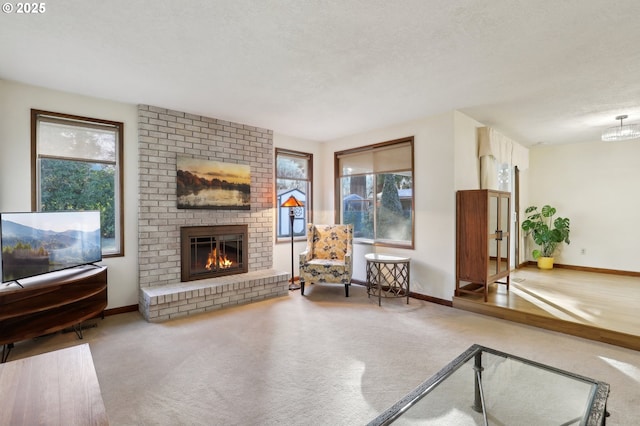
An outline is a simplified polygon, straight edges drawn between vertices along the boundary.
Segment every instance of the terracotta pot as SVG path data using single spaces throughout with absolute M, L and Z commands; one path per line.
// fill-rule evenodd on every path
M 553 269 L 554 258 L 552 257 L 539 257 L 537 263 L 538 261 L 538 268 L 548 270 Z

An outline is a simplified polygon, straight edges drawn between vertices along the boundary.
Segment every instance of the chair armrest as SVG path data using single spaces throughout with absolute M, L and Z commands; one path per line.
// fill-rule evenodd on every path
M 299 254 L 299 264 L 302 265 L 306 263 L 307 261 L 311 260 L 311 254 L 310 250 L 307 249 L 305 250 Z
M 350 247 L 346 252 L 344 257 L 345 263 L 351 264 L 352 262 L 352 250 Z
M 345 255 L 344 259 L 345 267 L 345 272 L 350 280 L 352 274 L 353 264 L 353 260 L 351 251 L 348 251 Z

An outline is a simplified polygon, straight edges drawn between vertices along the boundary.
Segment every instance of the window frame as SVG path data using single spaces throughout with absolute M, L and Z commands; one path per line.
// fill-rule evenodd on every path
M 274 159 L 274 197 L 277 201 L 278 193 L 277 187 L 279 179 L 299 180 L 308 182 L 309 194 L 306 195 L 306 199 L 304 209 L 306 216 L 306 223 L 313 223 L 313 154 L 311 153 L 276 147 Z M 278 160 L 279 156 L 290 157 L 307 160 L 307 179 L 293 179 L 289 177 L 278 177 Z M 283 236 L 278 235 L 279 214 L 281 209 L 279 205 L 275 205 L 275 237 L 276 243 L 291 242 L 291 235 Z M 306 241 L 306 228 L 303 235 L 294 236 L 294 241 Z
M 375 234 L 373 239 L 365 238 L 358 238 L 354 237 L 354 243 L 367 244 L 374 246 L 409 249 L 415 249 L 415 198 L 416 192 L 415 188 L 414 145 L 414 136 L 411 136 L 392 140 L 335 152 L 334 153 L 334 201 L 335 223 L 343 223 L 342 200 L 341 186 L 342 171 L 340 165 L 340 157 L 347 155 L 351 155 L 361 153 L 372 153 L 378 150 L 387 149 L 395 145 L 399 146 L 409 144 L 411 153 L 411 173 L 412 185 L 411 208 L 411 241 L 406 244 L 397 243 L 377 238 Z M 390 174 L 397 170 L 374 171 L 370 175 L 374 176 L 374 188 L 376 183 L 376 176 L 382 174 Z M 360 174 L 360 176 L 367 176 L 368 174 Z M 374 211 L 377 210 L 374 203 Z M 374 225 L 376 220 L 374 215 Z
M 39 211 L 40 191 L 38 160 L 40 158 L 38 150 L 38 124 L 41 117 L 57 120 L 69 125 L 75 124 L 79 127 L 89 127 L 93 125 L 113 127 L 117 136 L 116 145 L 116 161 L 115 168 L 117 172 L 114 184 L 114 211 L 116 218 L 116 237 L 119 241 L 116 251 L 102 254 L 103 258 L 120 257 L 125 256 L 124 231 L 124 178 L 123 159 L 124 123 L 120 122 L 75 115 L 35 109 L 31 109 L 31 205 L 32 211 Z M 104 161 L 96 160 L 96 162 L 104 163 Z M 50 156 L 46 158 L 55 158 Z

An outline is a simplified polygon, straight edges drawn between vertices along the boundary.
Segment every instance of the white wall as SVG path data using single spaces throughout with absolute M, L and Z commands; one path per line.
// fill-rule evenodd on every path
M 31 158 L 30 109 L 37 109 L 123 122 L 124 126 L 124 156 L 125 256 L 121 257 L 104 259 L 103 264 L 108 266 L 108 308 L 138 304 L 137 261 L 138 246 L 137 231 L 137 189 L 138 185 L 137 126 L 137 117 L 136 106 L 81 96 L 0 80 L 0 211 L 31 211 Z
M 475 153 L 474 149 L 463 149 L 465 135 L 460 136 L 459 144 L 455 140 L 455 130 L 454 121 L 459 120 L 462 128 L 469 126 L 464 115 L 459 116 L 454 111 L 331 141 L 324 144 L 326 164 L 333 164 L 333 156 L 336 151 L 383 142 L 414 135 L 415 250 L 397 248 L 379 247 L 363 244 L 356 244 L 354 250 L 354 279 L 366 281 L 364 253 L 375 252 L 411 257 L 411 291 L 440 299 L 451 300 L 455 286 L 455 192 L 458 181 L 455 167 L 458 150 Z M 331 168 L 322 177 L 325 189 L 324 203 L 325 213 L 333 215 L 334 203 L 334 175 Z M 473 139 L 465 141 L 475 147 L 475 132 L 470 132 Z M 465 153 L 463 163 L 468 160 Z
M 481 124 L 458 112 L 451 112 L 322 143 L 274 133 L 274 146 L 312 153 L 314 157 L 314 223 L 334 223 L 334 153 L 341 150 L 411 136 L 415 136 L 415 250 L 384 248 L 358 244 L 355 248 L 354 279 L 365 281 L 364 253 L 375 251 L 412 257 L 412 291 L 447 300 L 451 299 L 455 285 L 455 190 L 477 188 L 478 177 L 476 155 L 477 151 L 475 129 Z M 105 259 L 103 263 L 109 267 L 109 308 L 133 305 L 138 301 L 137 264 L 138 241 L 137 222 L 138 163 L 137 150 L 137 106 L 82 96 L 0 80 L 0 211 L 28 211 L 31 207 L 30 182 L 30 109 L 33 108 L 124 122 L 125 126 L 124 153 L 125 257 Z M 289 241 L 274 244 L 274 268 L 288 272 L 291 267 L 291 249 Z M 294 273 L 298 275 L 297 256 L 305 247 L 305 241 L 297 241 L 294 246 Z
M 454 128 L 455 148 L 455 160 L 453 164 L 455 174 L 454 176 L 455 191 L 459 190 L 480 189 L 480 175 L 478 155 L 477 128 L 485 125 L 478 122 L 458 111 L 455 111 L 453 116 L 454 120 L 453 124 Z
M 366 281 L 364 254 L 372 252 L 385 253 L 411 257 L 411 291 L 446 300 L 451 300 L 455 287 L 455 190 L 460 189 L 476 189 L 480 186 L 477 156 L 476 128 L 484 125 L 459 112 L 453 111 L 438 115 L 321 143 L 274 134 L 274 146 L 314 153 L 314 221 L 318 223 L 334 223 L 334 175 L 334 152 L 414 135 L 415 250 L 397 248 L 377 247 L 366 244 L 356 244 L 354 248 L 354 280 Z M 288 271 L 291 267 L 290 262 L 291 250 L 289 241 L 274 246 L 274 268 Z M 298 253 L 305 249 L 305 242 L 296 242 L 294 269 L 298 275 Z
M 640 271 L 638 244 L 640 240 L 640 228 L 637 224 L 640 213 L 640 190 L 638 186 L 640 179 L 640 140 L 618 142 L 588 142 L 577 144 L 538 146 L 530 150 L 530 169 L 528 173 L 528 204 L 521 206 L 550 204 L 558 209 L 558 215 L 571 219 L 571 244 L 563 246 L 561 254 L 556 257 L 556 263 L 635 272 Z M 586 254 L 580 254 L 583 248 Z M 526 254 L 530 257 L 529 249 Z
M 455 287 L 455 190 L 479 188 L 476 128 L 484 125 L 457 111 L 453 111 L 326 142 L 310 141 L 274 133 L 274 146 L 312 153 L 314 157 L 314 223 L 334 223 L 334 152 L 409 136 L 415 136 L 415 250 L 356 244 L 354 256 L 354 278 L 362 281 L 366 279 L 364 254 L 375 251 L 412 257 L 412 291 L 450 301 Z M 572 242 L 558 258 L 558 263 L 633 271 L 640 270 L 635 252 L 640 230 L 633 226 L 640 203 L 635 185 L 640 179 L 640 142 L 630 141 L 612 144 L 598 142 L 556 146 L 540 146 L 531 150 L 530 169 L 521 173 L 521 210 L 531 204 L 551 203 L 572 220 Z M 100 99 L 91 98 L 0 80 L 0 211 L 30 211 L 30 109 L 34 108 L 125 122 L 124 160 L 125 164 L 125 257 L 104 259 L 109 269 L 109 308 L 136 304 L 138 299 L 137 266 L 137 178 L 138 174 L 136 106 Z M 288 241 L 274 243 L 273 268 L 289 272 L 291 266 L 291 247 Z M 294 273 L 298 275 L 297 256 L 305 247 L 305 241 L 296 241 L 294 248 Z M 587 254 L 579 254 L 583 247 Z

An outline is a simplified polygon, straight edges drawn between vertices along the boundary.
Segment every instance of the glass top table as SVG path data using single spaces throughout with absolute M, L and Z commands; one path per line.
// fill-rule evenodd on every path
M 606 404 L 609 392 L 608 384 L 479 345 L 474 345 L 442 369 L 369 423 L 369 425 L 453 425 L 585 425 L 592 426 L 604 424 L 607 415 Z

